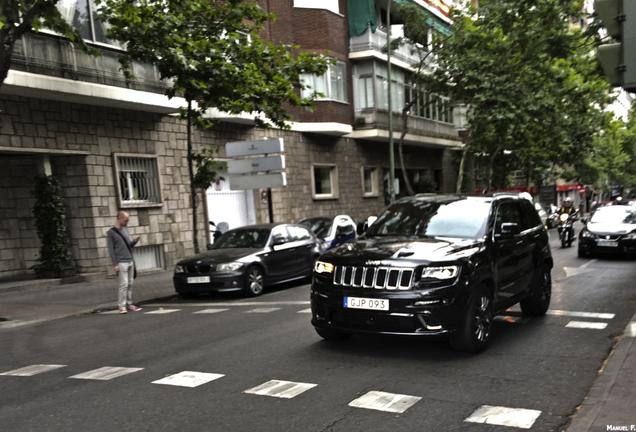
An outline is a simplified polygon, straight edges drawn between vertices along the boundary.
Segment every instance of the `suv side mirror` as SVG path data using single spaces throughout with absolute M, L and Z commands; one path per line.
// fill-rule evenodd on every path
M 517 223 L 502 223 L 501 227 L 501 231 L 499 237 L 500 238 L 504 239 L 511 238 L 520 233 L 520 229 Z

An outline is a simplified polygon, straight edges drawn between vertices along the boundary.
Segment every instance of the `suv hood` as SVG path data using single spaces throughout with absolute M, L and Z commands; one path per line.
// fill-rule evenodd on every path
M 336 264 L 341 258 L 346 260 L 348 264 L 363 265 L 367 260 L 403 259 L 407 260 L 438 261 L 447 261 L 461 258 L 474 254 L 483 244 L 483 240 L 448 238 L 444 237 L 417 239 L 410 237 L 399 237 L 378 237 L 358 239 L 333 250 L 327 252 L 321 256 L 322 259 L 331 260 Z

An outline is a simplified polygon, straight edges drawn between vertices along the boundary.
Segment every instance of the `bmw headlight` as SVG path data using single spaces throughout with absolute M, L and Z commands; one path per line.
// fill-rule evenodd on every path
M 334 265 L 332 264 L 320 261 L 316 261 L 315 263 L 314 270 L 316 273 L 333 273 L 334 269 Z
M 443 267 L 427 267 L 423 269 L 422 274 L 422 279 L 431 279 L 446 280 L 455 278 L 459 272 L 459 266 L 445 266 Z
M 331 245 L 331 241 L 325 241 L 320 243 L 320 248 L 322 252 L 326 251 Z
M 594 238 L 595 236 L 588 230 L 584 229 L 583 231 L 582 229 L 581 236 L 583 238 Z
M 184 266 L 178 265 L 176 265 L 175 268 L 174 273 L 184 273 L 185 271 Z
M 229 271 L 235 271 L 242 267 L 244 263 L 236 262 L 231 262 L 229 263 L 225 263 L 217 264 L 216 269 L 216 271 L 220 272 Z

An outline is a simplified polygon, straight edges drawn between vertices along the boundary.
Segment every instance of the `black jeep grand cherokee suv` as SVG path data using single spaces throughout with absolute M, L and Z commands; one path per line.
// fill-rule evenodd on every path
M 315 264 L 311 290 L 312 323 L 320 336 L 326 339 L 344 340 L 355 334 L 384 334 L 449 339 L 453 349 L 478 353 L 485 349 L 491 334 L 493 315 L 519 303 L 524 314 L 544 315 L 548 309 L 551 295 L 551 269 L 553 265 L 547 232 L 531 201 L 516 194 L 496 194 L 492 196 L 436 195 L 420 195 L 400 200 L 388 208 L 358 239 L 322 255 Z

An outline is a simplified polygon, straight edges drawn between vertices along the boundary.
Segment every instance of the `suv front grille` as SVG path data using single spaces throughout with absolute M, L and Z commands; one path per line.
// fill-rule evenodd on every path
M 414 272 L 414 268 L 374 267 L 365 267 L 335 266 L 333 285 L 393 290 L 409 290 L 413 281 Z

